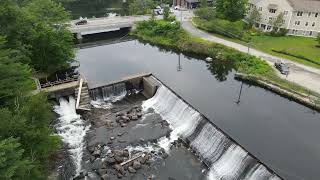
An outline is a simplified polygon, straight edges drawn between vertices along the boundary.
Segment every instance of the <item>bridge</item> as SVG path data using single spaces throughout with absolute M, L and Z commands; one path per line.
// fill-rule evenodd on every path
M 147 20 L 151 17 L 149 16 L 115 16 L 117 17 L 113 17 L 93 18 L 87 19 L 87 23 L 82 25 L 76 25 L 76 22 L 80 20 L 74 20 L 70 22 L 70 24 L 69 29 L 72 33 L 77 34 L 77 39 L 81 39 L 83 35 L 87 35 L 92 34 L 107 32 L 120 30 L 122 28 L 132 28 L 135 23 L 140 21 Z

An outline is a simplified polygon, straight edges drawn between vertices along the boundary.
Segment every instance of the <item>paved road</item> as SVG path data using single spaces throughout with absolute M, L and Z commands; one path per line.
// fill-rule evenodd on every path
M 255 56 L 260 57 L 265 60 L 272 65 L 278 60 L 282 59 L 281 60 L 288 64 L 290 69 L 290 73 L 288 77 L 284 76 L 279 73 L 279 76 L 283 78 L 301 85 L 307 88 L 316 92 L 320 93 L 320 70 L 315 68 L 310 67 L 290 61 L 291 60 L 284 59 L 277 57 L 271 55 L 251 48 L 249 52 L 250 54 Z M 185 30 L 194 35 L 206 40 L 225 45 L 246 53 L 248 52 L 248 48 L 246 46 L 226 40 L 212 35 L 206 32 L 200 30 L 193 26 L 190 20 L 191 16 L 190 13 L 185 13 L 188 14 L 187 18 L 183 18 L 183 22 L 182 25 Z M 179 15 L 180 14 L 176 13 L 178 19 Z

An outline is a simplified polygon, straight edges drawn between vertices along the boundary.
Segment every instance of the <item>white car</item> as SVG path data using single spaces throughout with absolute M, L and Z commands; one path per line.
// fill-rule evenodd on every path
M 174 10 L 179 10 L 180 8 L 180 6 L 176 6 L 175 5 Z

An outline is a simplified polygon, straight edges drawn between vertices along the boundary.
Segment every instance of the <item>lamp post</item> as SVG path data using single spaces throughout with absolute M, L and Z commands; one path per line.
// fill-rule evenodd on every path
M 181 55 L 179 52 L 178 59 L 178 63 L 177 70 L 178 72 L 182 70 L 181 61 Z

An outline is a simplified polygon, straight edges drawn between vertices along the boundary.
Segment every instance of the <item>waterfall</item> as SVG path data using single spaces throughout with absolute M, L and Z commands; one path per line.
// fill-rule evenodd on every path
M 210 165 L 221 157 L 221 156 L 230 142 L 230 141 L 224 134 L 217 130 L 214 126 L 209 123 L 207 123 L 203 128 L 197 137 L 192 141 L 190 145 L 199 155 L 204 162 L 208 165 Z
M 67 146 L 75 167 L 76 169 L 76 174 L 80 173 L 81 168 L 81 164 L 84 146 L 85 146 L 84 139 L 85 136 L 87 131 L 89 130 L 89 126 L 86 126 L 84 121 L 81 119 L 80 115 L 77 114 L 75 108 L 75 100 L 73 97 L 69 97 L 69 101 L 68 101 L 64 98 L 60 98 L 59 101 L 60 105 L 55 106 L 54 109 L 55 112 L 61 116 L 58 119 L 58 124 L 55 125 L 56 130 L 58 135 L 62 138 L 62 140 Z
M 143 102 L 142 106 L 145 113 L 150 107 L 164 119 L 169 122 L 172 131 L 169 138 L 165 137 L 159 139 L 159 145 L 167 151 L 169 151 L 171 143 L 180 137 L 186 140 L 190 141 L 190 146 L 203 161 L 209 166 L 210 170 L 207 176 L 209 180 L 235 180 L 239 179 L 248 180 L 281 180 L 278 176 L 272 174 L 265 166 L 261 164 L 246 151 L 234 142 L 198 112 L 181 99 L 170 90 L 163 85 L 161 85 L 153 97 Z
M 106 102 L 114 102 L 118 101 L 122 99 L 126 96 L 127 93 L 125 83 L 117 83 L 119 84 L 114 84 L 109 86 L 105 86 L 100 88 L 95 88 L 97 89 L 90 90 L 91 96 L 94 100 L 102 100 Z
M 175 95 L 168 89 L 164 86 L 160 86 L 154 96 L 146 101 L 143 102 L 142 106 L 145 112 L 150 108 L 154 109 L 157 113 L 161 115 L 162 118 L 168 121 L 170 125 L 173 130 L 171 133 L 169 138 L 165 137 L 161 138 L 159 142 L 160 146 L 164 148 L 167 152 L 169 150 L 170 144 L 176 140 L 180 137 L 185 138 L 189 136 L 193 132 L 197 125 L 201 120 L 202 118 L 200 114 L 187 104 Z

